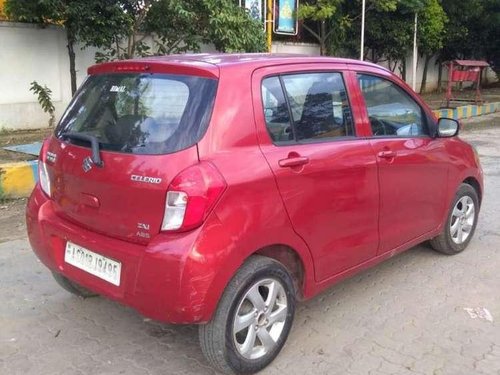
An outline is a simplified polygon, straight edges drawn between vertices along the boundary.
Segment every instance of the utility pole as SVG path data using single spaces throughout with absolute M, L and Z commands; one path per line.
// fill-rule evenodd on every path
M 417 45 L 417 30 L 418 18 L 418 14 L 419 13 L 415 12 L 414 24 L 414 28 L 413 49 L 413 54 L 412 75 L 412 88 L 415 92 L 416 90 L 417 67 L 418 56 Z
M 267 0 L 267 5 L 266 7 L 267 11 L 266 22 L 267 44 L 268 52 L 271 53 L 272 51 L 272 43 L 273 21 L 273 0 Z
M 363 61 L 364 59 L 364 39 L 365 19 L 365 1 L 367 0 L 362 0 L 362 11 L 361 30 L 361 37 L 360 56 L 360 60 Z

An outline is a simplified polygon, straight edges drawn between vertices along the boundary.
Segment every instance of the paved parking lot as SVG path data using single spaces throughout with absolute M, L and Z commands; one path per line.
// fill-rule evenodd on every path
M 299 306 L 291 335 L 282 353 L 263 374 L 355 374 L 410 374 L 455 375 L 500 374 L 500 127 L 463 134 L 479 149 L 486 175 L 486 190 L 478 230 L 469 248 L 463 253 L 453 257 L 439 255 L 425 246 L 419 246 L 355 277 L 341 283 L 314 299 Z M 102 298 L 84 300 L 71 296 L 57 286 L 46 269 L 37 261 L 25 239 L 0 243 L 0 374 L 214 374 L 207 365 L 198 346 L 196 327 L 163 325 L 145 319 L 132 310 Z

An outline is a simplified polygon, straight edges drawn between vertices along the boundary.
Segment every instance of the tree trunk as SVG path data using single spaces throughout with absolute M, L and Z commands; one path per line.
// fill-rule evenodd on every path
M 424 93 L 426 89 L 426 81 L 427 77 L 428 65 L 432 56 L 428 55 L 426 55 L 425 58 L 423 72 L 421 85 L 420 90 L 420 94 Z
M 67 45 L 68 53 L 70 68 L 70 72 L 71 90 L 73 96 L 77 90 L 76 73 L 75 55 L 74 48 L 75 38 L 70 28 L 66 26 Z
M 394 73 L 397 66 L 398 61 L 396 60 L 392 61 L 394 60 L 388 59 L 388 65 L 390 70 Z
M 438 63 L 438 77 L 437 86 L 438 92 L 441 92 L 442 74 L 442 65 L 441 61 L 438 60 L 437 65 Z
M 402 80 L 406 82 L 406 57 L 403 57 L 402 61 L 401 59 L 400 71 Z
M 325 21 L 321 21 L 320 26 L 320 55 L 322 56 L 326 55 L 326 30 Z

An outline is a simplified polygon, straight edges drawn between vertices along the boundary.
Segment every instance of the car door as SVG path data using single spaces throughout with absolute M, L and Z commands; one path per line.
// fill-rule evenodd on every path
M 342 73 L 328 65 L 317 65 L 302 70 L 296 66 L 258 69 L 253 76 L 254 106 L 257 130 L 261 149 L 271 168 L 295 232 L 305 240 L 311 250 L 314 259 L 316 280 L 321 281 L 371 258 L 376 254 L 378 243 L 378 189 L 376 160 L 369 140 L 358 139 L 355 135 L 355 123 Z
M 442 139 L 431 137 L 433 119 L 423 108 L 415 97 L 394 80 L 390 75 L 382 76 L 367 72 L 357 72 L 357 79 L 362 96 L 366 105 L 365 120 L 371 128 L 372 134 L 370 142 L 377 157 L 380 192 L 380 217 L 379 221 L 380 241 L 379 254 L 393 250 L 424 235 L 438 226 L 443 216 L 448 171 L 445 147 Z

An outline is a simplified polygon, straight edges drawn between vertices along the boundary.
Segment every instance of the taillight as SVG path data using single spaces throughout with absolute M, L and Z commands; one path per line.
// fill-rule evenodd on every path
M 226 183 L 222 176 L 215 166 L 208 162 L 202 162 L 184 170 L 173 179 L 167 191 L 166 203 L 163 221 L 161 228 L 164 231 L 186 231 L 197 227 L 202 224 L 226 188 Z
M 39 160 L 38 164 L 39 178 L 40 185 L 43 191 L 50 197 L 51 195 L 51 184 L 50 179 L 47 168 L 47 164 L 43 161 Z

